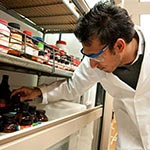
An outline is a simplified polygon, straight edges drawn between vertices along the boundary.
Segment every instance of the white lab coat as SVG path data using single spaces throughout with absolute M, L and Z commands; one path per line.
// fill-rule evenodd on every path
M 132 88 L 122 81 L 116 76 L 111 73 L 107 73 L 96 68 L 94 69 L 90 68 L 89 59 L 85 57 L 85 58 L 77 69 L 74 73 L 72 78 L 66 81 L 61 84 L 56 82 L 55 85 L 46 86 L 44 85 L 40 87 L 42 91 L 43 95 L 43 103 L 47 103 L 53 101 L 61 99 L 72 100 L 77 96 L 81 95 L 88 89 L 93 86 L 96 82 L 100 82 L 104 88 L 114 99 L 114 104 L 113 104 L 117 122 L 118 131 L 118 135 L 117 150 L 150 150 L 150 92 L 150 52 L 145 48 L 145 53 L 138 81 L 136 90 L 132 89 Z M 139 43 L 139 48 L 138 53 L 140 54 L 143 48 L 143 41 L 139 32 L 138 32 L 140 40 Z

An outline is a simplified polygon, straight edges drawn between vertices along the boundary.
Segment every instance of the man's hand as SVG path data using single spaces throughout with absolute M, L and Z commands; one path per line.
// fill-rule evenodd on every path
M 13 90 L 12 95 L 11 93 L 11 97 L 17 95 L 20 97 L 20 101 L 31 100 L 37 97 L 42 95 L 42 93 L 40 89 L 36 87 L 36 88 L 22 87 L 21 88 Z

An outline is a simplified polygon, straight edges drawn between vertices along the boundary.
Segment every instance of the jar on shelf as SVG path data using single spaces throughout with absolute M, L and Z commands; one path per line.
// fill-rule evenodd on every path
M 55 51 L 55 58 L 54 56 L 55 60 L 55 67 L 62 69 L 61 56 L 60 51 Z
M 37 46 L 33 43 L 33 41 L 31 37 L 32 37 L 32 32 L 28 30 L 24 30 L 23 33 L 24 33 L 23 38 L 23 48 L 24 52 L 23 56 L 32 60 L 36 60 L 38 56 L 39 51 Z
M 3 114 L 2 118 L 3 116 L 3 119 L 2 132 L 7 133 L 9 133 L 14 132 L 18 130 L 18 124 L 16 120 L 16 115 L 11 113 L 5 113 L 7 114 Z
M 72 55 L 70 55 L 71 59 L 71 63 L 70 67 L 71 67 L 70 71 L 74 71 L 76 68 L 76 61 L 74 56 Z
M 36 115 L 36 106 L 29 106 L 29 113 L 31 114 L 33 121 L 32 123 L 34 123 L 38 122 L 38 119 Z
M 44 54 L 45 56 L 44 47 L 43 38 L 37 36 L 33 36 L 33 41 L 36 46 L 37 46 L 38 50 L 38 56 L 40 57 L 37 57 L 36 61 L 40 63 L 43 63 L 44 61 Z
M 18 124 L 19 122 L 20 128 L 21 129 L 27 128 L 32 126 L 33 120 L 32 116 L 29 112 L 29 103 L 25 102 L 22 102 L 20 106 L 20 112 L 17 113 L 16 117 Z
M 10 54 L 14 55 L 19 56 L 23 53 L 22 48 L 22 34 L 20 30 L 20 25 L 18 23 L 10 22 L 9 21 L 8 25 L 10 29 L 10 33 L 9 48 L 10 48 L 8 52 L 8 54 Z
M 8 22 L 5 20 L 0 19 L 0 52 L 7 53 L 8 51 L 9 44 L 10 30 L 8 27 Z
M 66 64 L 67 67 L 66 70 L 71 71 L 71 64 L 72 66 L 71 57 L 70 55 L 66 55 L 67 59 Z
M 49 46 L 45 44 L 44 49 L 44 57 L 43 58 L 44 62 L 42 63 L 46 64 L 49 64 L 50 58 L 50 56 L 52 51 Z M 39 56 L 40 56 L 40 55 L 39 54 Z
M 37 40 L 36 41 L 37 47 L 38 45 L 39 50 L 44 50 L 44 47 L 43 38 L 37 36 L 33 36 L 33 39 Z
M 55 45 L 50 44 L 49 46 L 50 50 L 49 49 L 50 58 L 48 64 L 48 65 L 52 66 L 56 65 L 57 61 L 55 60 L 58 58 L 55 58 L 55 53 L 59 51 L 59 48 Z
M 56 40 L 56 46 L 63 50 L 66 50 L 66 47 L 67 43 L 66 42 L 62 40 L 58 40 L 57 42 Z
M 66 57 L 66 52 L 64 50 L 60 50 L 60 56 L 61 62 L 60 60 L 61 64 L 61 69 L 65 69 L 65 65 Z
M 36 111 L 36 115 L 38 120 L 38 122 L 44 122 L 48 121 L 48 117 L 46 115 L 46 111 L 41 109 L 37 109 Z
M 16 113 L 20 112 L 21 107 L 19 106 L 21 106 L 20 95 L 19 94 L 12 96 L 10 99 L 11 103 L 10 110 L 12 112 L 16 112 Z

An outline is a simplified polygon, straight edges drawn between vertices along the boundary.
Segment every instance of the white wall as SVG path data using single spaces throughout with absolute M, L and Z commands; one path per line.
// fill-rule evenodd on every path
M 80 50 L 82 47 L 81 43 L 79 42 L 73 33 L 62 33 L 61 38 L 61 40 L 66 41 L 67 45 L 66 44 L 67 51 L 66 51 L 69 55 L 73 55 L 80 58 L 82 57 L 82 53 L 81 55 Z M 57 40 L 59 40 L 59 35 L 58 33 L 56 34 L 46 34 L 45 39 L 45 41 L 46 43 L 55 45 Z

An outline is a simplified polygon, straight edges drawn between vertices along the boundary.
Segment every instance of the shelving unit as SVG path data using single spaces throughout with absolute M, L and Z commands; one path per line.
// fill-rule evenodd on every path
M 70 77 L 72 76 L 72 72 L 55 68 L 55 66 L 50 66 L 36 62 L 33 61 L 25 58 L 15 57 L 17 56 L 9 55 L 4 53 L 0 53 L 0 69 L 12 71 L 27 73 L 35 74 L 40 75 L 52 76 L 65 77 Z
M 66 0 L 30 0 L 22 2 L 19 0 L 14 0 L 13 2 L 4 0 L 0 0 L 0 9 L 13 16 L 23 22 L 33 27 L 39 31 L 43 33 L 49 33 L 47 32 L 54 33 L 58 32 L 57 33 L 72 32 L 77 21 L 80 15 L 84 13 L 84 11 L 79 9 L 81 6 L 78 9 L 76 6 L 78 3 L 77 4 L 76 0 L 72 1 Z M 82 5 L 84 5 L 84 8 L 88 8 L 87 7 L 82 1 Z

